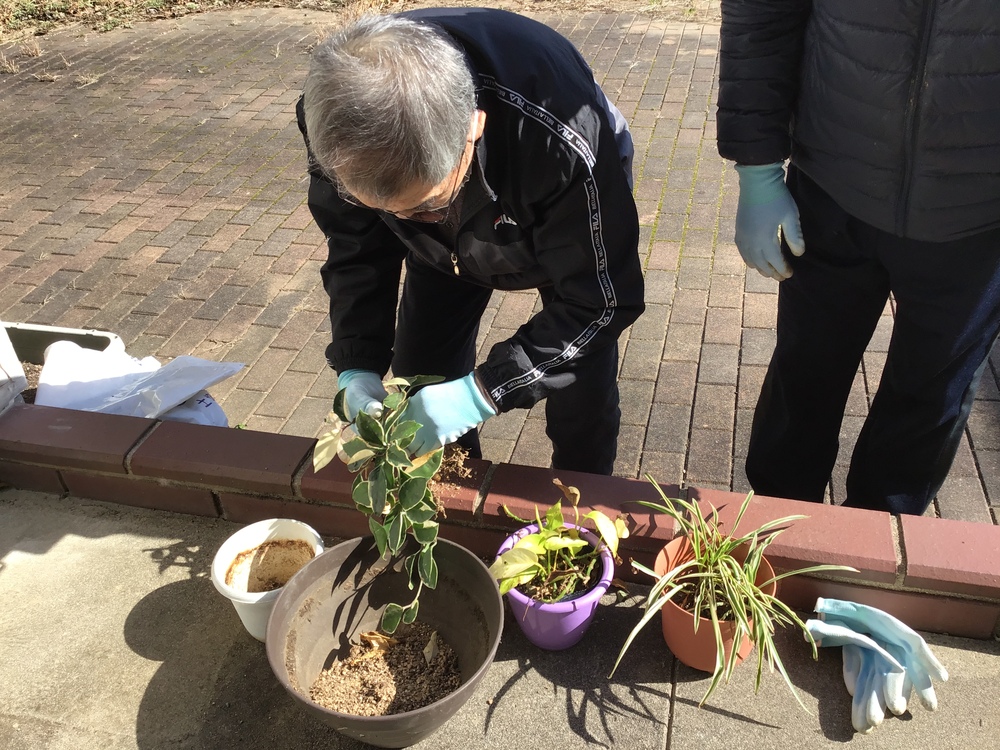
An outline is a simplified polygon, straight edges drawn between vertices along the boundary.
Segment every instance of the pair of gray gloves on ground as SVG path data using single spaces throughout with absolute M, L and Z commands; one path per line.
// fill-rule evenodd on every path
M 866 733 L 883 722 L 887 709 L 898 716 L 905 712 L 914 688 L 923 706 L 932 711 L 937 709 L 937 699 L 931 680 L 947 681 L 947 671 L 932 653 L 921 636 L 896 618 L 880 610 L 865 605 L 834 599 L 818 598 L 815 608 L 819 618 L 807 620 L 806 627 L 819 647 L 843 646 L 843 675 L 848 692 L 853 696 L 852 723 L 856 731 Z

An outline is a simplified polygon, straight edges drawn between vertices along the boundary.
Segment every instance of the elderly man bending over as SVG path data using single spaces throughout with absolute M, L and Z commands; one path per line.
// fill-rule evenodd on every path
M 309 152 L 309 208 L 328 241 L 329 255 L 321 274 L 331 301 L 332 342 L 325 351 L 351 414 L 374 409 L 385 394 L 381 380 L 390 367 L 396 376 L 441 375 L 445 382 L 424 387 L 411 400 L 408 415 L 423 425 L 410 448 L 417 455 L 455 440 L 480 457 L 477 426 L 496 414 L 546 400 L 547 433 L 553 443 L 552 467 L 610 474 L 615 462 L 620 416 L 617 376 L 619 334 L 643 312 L 643 281 L 638 251 L 638 220 L 631 192 L 631 139 L 622 117 L 598 87 L 590 68 L 569 41 L 540 23 L 504 11 L 481 9 L 432 9 L 357 20 L 336 33 L 315 49 L 297 115 Z M 475 365 L 478 325 L 494 290 L 539 289 L 542 308 Z M 401 295 L 399 283 L 403 264 L 406 269 Z

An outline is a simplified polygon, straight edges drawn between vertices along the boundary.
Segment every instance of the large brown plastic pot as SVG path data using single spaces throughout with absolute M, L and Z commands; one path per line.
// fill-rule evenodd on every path
M 671 598 L 661 609 L 662 632 L 669 649 L 681 662 L 693 668 L 710 673 L 714 673 L 718 650 L 711 618 L 699 617 L 697 632 L 694 627 L 695 618 L 693 613 L 676 604 Z M 682 536 L 674 539 L 661 549 L 654 563 L 654 572 L 661 576 L 692 558 L 692 549 L 687 537 Z M 735 622 L 721 621 L 720 626 L 724 650 L 723 662 L 727 660 L 734 647 L 735 633 Z M 760 584 L 774 577 L 773 568 L 766 558 L 762 558 L 755 581 Z M 737 663 L 741 663 L 752 652 L 753 644 L 745 635 L 737 646 Z M 763 588 L 766 593 L 774 595 L 777 582 L 773 581 Z M 737 550 L 734 556 L 742 563 L 745 559 L 745 551 Z
M 360 633 L 377 630 L 384 607 L 391 602 L 404 603 L 413 598 L 400 560 L 413 549 L 404 548 L 403 554 L 389 562 L 380 558 L 372 536 L 345 541 L 314 558 L 289 580 L 275 603 L 267 626 L 266 649 L 270 665 L 277 678 L 303 709 L 344 735 L 379 747 L 400 748 L 417 743 L 436 731 L 469 699 L 493 662 L 503 628 L 503 605 L 496 581 L 479 558 L 459 545 L 439 538 L 434 552 L 440 573 L 436 590 L 424 589 L 420 598 L 418 620 L 430 626 L 456 651 L 463 684 L 445 698 L 417 710 L 388 716 L 364 717 L 331 711 L 310 700 L 308 692 L 319 673 L 336 659 L 347 657 L 351 643 L 358 643 Z

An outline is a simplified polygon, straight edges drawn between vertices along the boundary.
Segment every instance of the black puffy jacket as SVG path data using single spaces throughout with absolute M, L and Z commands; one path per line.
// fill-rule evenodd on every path
M 722 0 L 722 21 L 718 139 L 720 155 L 744 164 L 772 164 L 788 157 L 826 191 L 848 213 L 884 231 L 912 239 L 941 242 L 1000 227 L 1000 2 L 993 0 Z
M 509 338 L 495 345 L 477 371 L 500 411 L 529 407 L 545 396 L 592 352 L 613 344 L 644 309 L 637 212 L 607 110 L 587 64 L 568 40 L 537 21 L 503 11 L 476 9 L 434 9 L 400 14 L 440 26 L 464 49 L 477 84 L 478 108 L 487 114 L 485 132 L 477 143 L 471 178 L 464 189 L 456 244 L 445 243 L 436 228 L 345 203 L 315 165 L 310 170 L 309 208 L 328 241 L 329 255 L 321 274 L 331 301 L 332 342 L 327 349 L 328 362 L 336 370 L 359 368 L 385 373 L 391 362 L 401 264 L 404 256 L 484 286 L 504 290 L 551 287 L 554 299 Z M 298 110 L 299 126 L 308 142 L 300 99 Z

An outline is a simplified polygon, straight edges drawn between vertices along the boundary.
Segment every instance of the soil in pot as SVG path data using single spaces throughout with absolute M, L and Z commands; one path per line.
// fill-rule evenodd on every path
M 601 565 L 602 561 L 600 557 L 595 556 L 590 560 L 585 579 L 574 577 L 570 579 L 572 572 L 555 570 L 551 579 L 543 581 L 531 581 L 516 587 L 518 591 L 527 597 L 536 601 L 549 603 L 569 601 L 582 596 L 597 586 L 600 582 Z M 590 552 L 595 548 L 589 547 Z
M 34 403 L 42 366 L 33 363 L 21 362 L 22 367 L 27 381 L 27 386 L 21 393 L 24 402 L 29 404 Z
M 360 644 L 352 645 L 347 659 L 335 662 L 320 673 L 310 689 L 310 698 L 323 707 L 337 712 L 359 716 L 385 716 L 412 711 L 440 700 L 460 686 L 461 676 L 455 651 L 430 627 L 418 620 L 411 625 L 401 625 L 391 637 L 378 633 L 362 634 Z
M 262 593 L 283 587 L 293 575 L 314 557 L 314 546 L 305 540 L 293 539 L 276 539 L 264 543 L 237 555 L 227 571 L 225 579 L 226 584 L 236 590 L 251 593 Z

